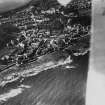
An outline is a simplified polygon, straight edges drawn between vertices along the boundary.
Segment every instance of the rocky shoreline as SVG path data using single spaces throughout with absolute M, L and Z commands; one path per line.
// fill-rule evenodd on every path
M 1 72 L 0 73 L 0 86 L 3 86 L 7 83 L 12 82 L 20 78 L 21 77 L 25 77 L 35 75 L 45 70 L 46 70 L 59 66 L 69 63 L 73 62 L 72 61 L 70 57 L 70 55 L 69 55 L 64 52 L 53 52 L 55 53 L 48 54 L 38 58 L 39 59 L 33 62 L 31 62 L 27 64 L 19 66 L 19 67 L 15 65 L 10 67 L 7 69 Z

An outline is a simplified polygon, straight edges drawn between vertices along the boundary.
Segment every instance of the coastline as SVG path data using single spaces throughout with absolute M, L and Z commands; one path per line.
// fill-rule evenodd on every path
M 64 64 L 72 62 L 72 60 L 71 60 L 69 55 L 63 52 L 53 52 L 55 53 L 48 54 L 41 57 L 37 60 L 31 63 L 24 65 L 20 67 L 19 67 L 15 65 L 5 70 L 0 73 L 0 86 L 3 85 L 3 86 L 8 83 L 12 82 L 20 78 L 21 77 L 29 77 L 35 75 L 36 75 L 41 72 L 49 69 L 54 68 L 58 66 L 64 65 Z M 7 83 L 4 83 L 5 82 Z

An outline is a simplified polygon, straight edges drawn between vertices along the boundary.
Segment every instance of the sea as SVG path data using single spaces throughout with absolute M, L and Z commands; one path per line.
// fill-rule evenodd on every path
M 72 102 L 72 105 L 81 105 L 85 105 L 85 93 L 87 77 L 88 68 L 88 64 L 89 54 L 82 55 L 77 57 L 77 56 L 72 57 L 68 55 L 62 54 L 57 58 L 56 58 L 58 54 L 53 53 L 55 54 L 51 55 L 48 55 L 44 57 L 40 57 L 38 61 L 31 64 L 27 69 L 24 67 L 25 70 L 21 70 L 21 73 L 19 70 L 12 72 L 8 72 L 8 70 L 2 73 L 0 73 L 1 80 L 0 83 L 0 105 L 70 105 Z M 15 72 L 15 74 L 17 72 L 17 75 L 13 75 L 13 73 Z M 45 59 L 45 63 L 44 61 Z M 12 70 L 13 71 L 13 67 Z

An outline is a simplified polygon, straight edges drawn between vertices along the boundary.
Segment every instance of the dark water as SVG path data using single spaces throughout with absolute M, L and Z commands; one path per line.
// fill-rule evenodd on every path
M 87 53 L 86 55 L 77 57 L 74 57 L 74 60 L 72 64 L 67 64 L 56 67 L 42 72 L 35 76 L 25 78 L 21 78 L 18 80 L 14 82 L 7 84 L 3 87 L 0 87 L 0 105 L 85 105 L 85 93 L 87 76 L 88 64 L 88 59 L 89 57 Z M 72 65 L 75 66 L 72 68 L 68 68 Z

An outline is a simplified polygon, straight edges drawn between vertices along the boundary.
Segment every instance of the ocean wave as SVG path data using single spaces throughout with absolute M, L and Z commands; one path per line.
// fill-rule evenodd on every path
M 21 85 L 14 89 L 9 90 L 9 91 L 3 94 L 0 94 L 0 103 L 7 101 L 7 100 L 16 96 L 20 94 L 25 90 L 23 89 L 27 89 L 31 88 L 31 86 L 25 85 L 21 84 L 23 85 Z
M 0 102 L 2 102 L 6 101 L 10 98 L 14 97 L 22 93 L 23 89 L 21 88 L 16 88 L 18 89 L 13 89 L 8 92 L 1 95 L 0 96 Z

